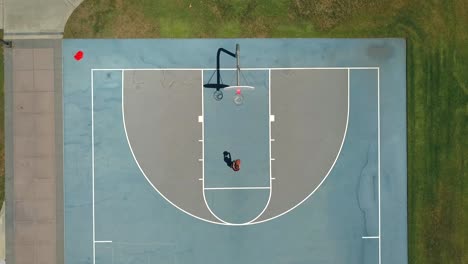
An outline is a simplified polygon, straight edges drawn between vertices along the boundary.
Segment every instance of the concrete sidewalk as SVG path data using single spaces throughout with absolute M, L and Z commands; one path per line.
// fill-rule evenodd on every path
M 13 48 L 5 48 L 5 170 L 6 232 L 6 258 L 9 263 L 25 264 L 46 263 L 63 263 L 63 232 L 62 143 L 61 78 L 62 74 L 61 67 L 62 58 L 61 49 L 61 40 L 15 40 Z
M 62 38 L 65 25 L 69 17 L 73 11 L 83 0 L 0 0 L 0 8 L 2 7 L 1 17 L 2 15 L 1 23 L 4 30 L 4 39 L 10 40 L 17 39 L 53 39 Z
M 63 227 L 62 136 L 61 84 L 62 66 L 61 40 L 66 22 L 73 11 L 83 0 L 0 0 L 0 29 L 4 29 L 4 40 L 14 40 L 13 48 L 4 48 L 5 60 L 5 171 L 6 203 L 0 228 L 0 264 L 6 259 L 9 264 L 64 263 Z
M 4 263 L 5 257 L 5 202 L 3 202 L 2 207 L 0 213 L 0 264 Z

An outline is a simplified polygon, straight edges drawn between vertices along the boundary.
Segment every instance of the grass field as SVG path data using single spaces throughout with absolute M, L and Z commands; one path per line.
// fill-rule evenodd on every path
M 468 263 L 465 240 L 468 236 L 467 219 L 468 192 L 466 188 L 468 166 L 468 121 L 468 29 L 468 2 L 464 0 L 437 1 L 433 0 L 383 0 L 379 1 L 363 0 L 256 0 L 207 0 L 199 1 L 165 0 L 86 0 L 72 15 L 65 29 L 65 38 L 188 38 L 261 37 L 402 37 L 407 39 L 408 178 L 409 248 L 410 263 L 459 264 Z

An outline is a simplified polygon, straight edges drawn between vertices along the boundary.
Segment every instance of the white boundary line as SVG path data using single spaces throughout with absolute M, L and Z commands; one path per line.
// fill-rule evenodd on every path
M 170 71 L 168 70 L 175 71 L 193 71 L 216 70 L 216 68 L 124 68 L 104 68 L 100 69 L 92 69 L 92 71 L 148 71 L 153 70 L 157 71 L 159 70 L 166 71 L 164 70 Z M 275 67 L 270 68 L 266 67 L 252 68 L 242 68 L 242 70 L 304 70 L 315 69 L 332 70 L 337 69 L 341 70 L 346 69 L 378 69 L 380 67 L 370 66 L 368 67 L 295 67 L 289 68 L 279 67 L 275 68 Z M 237 68 L 221 68 L 221 70 L 237 70 Z
M 270 189 L 270 187 L 207 187 L 203 189 L 206 190 L 259 190 Z
M 378 232 L 379 254 L 379 264 L 381 264 L 381 235 L 382 237 L 381 230 L 381 180 L 381 176 L 380 157 L 381 153 L 380 152 L 380 69 L 381 68 L 377 69 L 377 98 L 378 104 L 377 108 L 378 116 Z
M 110 240 L 105 240 L 101 241 L 95 241 L 95 243 L 112 243 L 112 241 Z
M 91 129 L 92 127 L 91 136 L 91 142 L 92 174 L 92 222 L 93 250 L 93 264 L 95 264 L 95 250 L 96 252 L 95 245 L 96 242 L 95 237 L 95 188 L 94 184 L 95 182 L 94 176 L 95 178 L 95 162 L 94 153 L 95 155 L 94 148 L 94 86 L 93 71 L 91 71 Z
M 91 69 L 91 125 L 92 129 L 91 133 L 92 139 L 91 138 L 92 174 L 92 214 L 93 252 L 93 264 L 95 264 L 95 254 L 96 250 L 95 243 L 111 243 L 108 241 L 95 241 L 95 177 L 94 140 L 94 71 L 122 71 L 122 116 L 125 133 L 129 148 L 136 163 L 142 173 L 150 185 L 168 202 L 183 212 L 197 219 L 214 224 L 229 225 L 244 225 L 257 224 L 269 221 L 281 216 L 291 211 L 300 205 L 305 201 L 321 186 L 332 170 L 341 152 L 346 137 L 349 121 L 350 99 L 350 85 L 349 81 L 350 75 L 350 70 L 355 69 L 369 70 L 372 69 L 377 69 L 378 107 L 378 230 L 379 236 L 367 237 L 361 237 L 364 239 L 378 239 L 379 247 L 379 264 L 381 264 L 381 178 L 380 155 L 380 67 L 310 67 L 306 68 L 245 68 L 244 70 L 269 70 L 269 111 L 271 115 L 271 70 L 296 70 L 319 69 L 347 69 L 348 75 L 348 106 L 346 126 L 341 145 L 335 160 L 326 175 L 319 184 L 307 197 L 290 209 L 276 216 L 256 222 L 253 222 L 264 213 L 262 212 L 256 219 L 244 224 L 234 224 L 228 223 L 220 219 L 221 223 L 201 218 L 188 212 L 174 204 L 161 193 L 157 189 L 151 182 L 143 171 L 136 158 L 132 149 L 128 136 L 125 123 L 124 112 L 124 71 L 127 70 L 137 71 L 142 70 L 197 70 L 201 71 L 203 83 L 203 70 L 214 70 L 216 69 L 178 68 L 170 68 L 160 69 L 162 68 L 146 69 Z M 270 186 L 272 186 L 271 167 L 271 121 L 270 124 Z M 202 152 L 204 158 L 204 128 L 202 128 L 203 134 L 202 142 L 203 148 Z M 203 166 L 203 176 L 202 181 L 204 187 L 204 163 Z M 226 68 L 225 70 L 237 70 L 234 68 Z M 202 100 L 202 117 L 203 116 L 203 98 Z M 202 99 L 204 89 L 202 87 Z M 271 188 L 270 190 L 270 199 L 271 197 Z M 268 207 L 268 203 L 264 210 Z
M 377 189 L 378 195 L 378 235 L 376 236 L 363 236 L 362 239 L 378 239 L 378 263 L 381 264 L 381 176 L 380 157 L 381 153 L 380 152 L 380 68 L 378 68 L 377 71 L 377 113 L 378 113 L 377 117 L 378 121 L 377 124 L 377 128 L 378 132 L 377 137 L 378 145 L 377 143 L 378 150 L 377 154 L 378 166 L 378 187 L 377 185 L 378 191 Z

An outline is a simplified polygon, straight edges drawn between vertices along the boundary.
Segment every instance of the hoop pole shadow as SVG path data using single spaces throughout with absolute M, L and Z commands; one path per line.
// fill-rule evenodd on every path
M 221 78 L 220 73 L 220 58 L 221 52 L 223 52 L 229 55 L 234 58 L 238 58 L 238 50 L 239 45 L 237 43 L 236 46 L 236 53 L 233 53 L 223 48 L 219 48 L 217 51 L 216 66 L 217 82 L 213 84 L 208 83 L 203 85 L 206 88 L 216 88 L 214 89 L 219 90 L 221 89 L 229 86 L 230 85 L 222 84 L 220 81 Z

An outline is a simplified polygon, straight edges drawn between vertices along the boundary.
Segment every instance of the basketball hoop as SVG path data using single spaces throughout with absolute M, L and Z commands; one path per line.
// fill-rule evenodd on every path
M 213 98 L 217 101 L 221 101 L 223 98 L 223 90 L 227 91 L 232 89 L 236 89 L 233 99 L 235 105 L 242 105 L 244 101 L 244 95 L 242 94 L 242 90 L 254 90 L 255 87 L 240 84 L 242 76 L 247 83 L 247 80 L 241 71 L 240 64 L 240 45 L 236 43 L 236 49 L 235 53 L 229 51 L 223 48 L 219 48 L 217 52 L 216 61 L 216 69 L 211 76 L 206 84 L 203 84 L 204 88 L 211 88 L 216 89 L 213 94 Z M 220 61 L 220 53 L 224 53 L 236 59 L 236 76 L 235 74 L 236 82 L 235 86 L 228 85 L 223 83 L 221 78 Z M 216 82 L 212 83 L 211 81 L 216 73 Z
M 217 52 L 216 60 L 217 62 L 216 66 L 216 70 L 213 74 L 209 79 L 207 83 L 202 86 L 205 88 L 213 88 L 217 90 L 213 93 L 214 100 L 218 101 L 222 100 L 223 96 L 223 94 L 221 90 L 222 89 L 229 86 L 230 85 L 224 84 L 222 83 L 220 71 L 220 58 L 221 52 L 222 52 L 232 57 L 236 58 L 237 54 L 238 53 L 233 53 L 223 48 L 219 48 Z M 216 83 L 210 83 L 210 82 L 215 74 L 216 74 Z M 237 50 L 238 49 L 238 45 L 236 45 Z
M 246 90 L 255 90 L 255 87 L 251 86 L 229 86 L 223 89 L 227 91 L 231 90 L 235 90 L 235 93 L 233 97 L 233 101 L 235 105 L 239 106 L 243 104 L 244 102 L 244 98 L 243 91 Z
M 244 98 L 240 93 L 235 95 L 233 100 L 235 104 L 239 106 L 243 104 Z
M 217 101 L 219 101 L 223 99 L 223 92 L 220 90 L 215 90 L 213 94 L 214 99 Z

